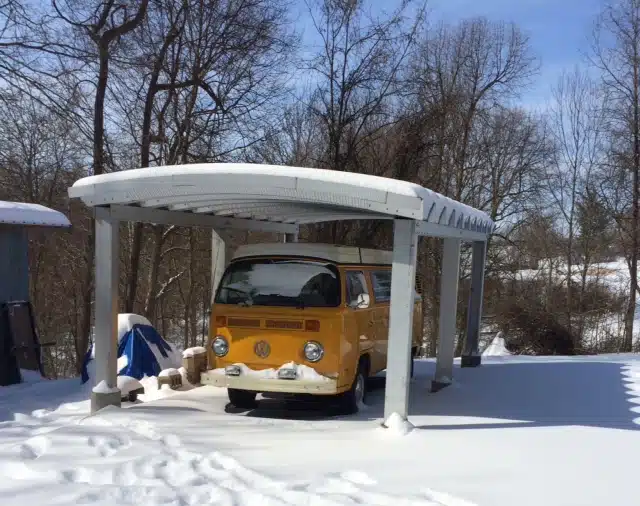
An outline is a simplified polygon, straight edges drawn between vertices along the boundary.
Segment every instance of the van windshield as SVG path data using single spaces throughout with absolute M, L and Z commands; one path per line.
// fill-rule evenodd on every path
M 340 292 L 339 273 L 335 266 L 323 262 L 289 259 L 252 259 L 233 262 L 227 269 L 222 279 L 214 303 L 226 304 L 297 307 L 337 307 L 340 303 Z

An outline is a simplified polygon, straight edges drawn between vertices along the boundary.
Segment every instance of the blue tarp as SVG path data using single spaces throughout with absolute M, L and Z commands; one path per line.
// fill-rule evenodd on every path
M 121 376 L 128 376 L 139 380 L 146 376 L 158 376 L 162 369 L 150 346 L 154 346 L 164 358 L 168 358 L 172 350 L 170 346 L 151 325 L 135 324 L 120 340 L 117 353 L 117 358 L 127 356 L 127 364 L 117 374 Z M 92 347 L 87 353 L 84 360 L 82 372 L 82 383 L 89 381 L 88 365 L 92 359 L 93 344 Z

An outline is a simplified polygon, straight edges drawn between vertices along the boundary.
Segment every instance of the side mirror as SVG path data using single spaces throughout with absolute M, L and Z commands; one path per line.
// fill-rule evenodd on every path
M 356 299 L 348 305 L 354 309 L 361 309 L 368 308 L 370 304 L 370 296 L 367 294 L 359 294 Z

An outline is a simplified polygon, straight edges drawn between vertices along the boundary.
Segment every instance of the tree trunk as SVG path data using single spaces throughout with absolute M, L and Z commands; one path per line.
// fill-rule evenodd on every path
M 190 323 L 189 325 L 190 319 L 190 312 L 188 304 L 185 304 L 183 311 L 184 325 L 183 348 L 184 349 L 189 348 L 190 336 L 189 337 Z
M 633 90 L 633 139 L 634 143 L 633 152 L 632 225 L 632 237 L 630 265 L 630 277 L 629 298 L 624 320 L 625 328 L 622 352 L 631 352 L 633 347 L 633 339 L 634 321 L 637 291 L 637 267 L 639 239 L 639 195 L 640 189 L 638 185 L 638 178 L 640 170 L 640 125 L 639 66 L 636 54 L 633 64 L 634 87 Z
M 572 306 L 573 302 L 573 286 L 572 282 L 573 258 L 573 243 L 574 245 L 573 237 L 574 233 L 573 228 L 573 217 L 571 217 L 569 223 L 569 234 L 567 248 L 567 270 L 566 281 L 567 285 L 566 300 L 567 309 L 566 307 L 567 328 L 573 340 L 573 346 L 575 351 L 579 346 L 579 341 L 581 336 L 573 332 L 573 326 L 572 322 L 573 314 Z M 574 191 L 572 200 L 575 200 L 575 189 Z M 570 213 L 573 214 L 573 209 Z
M 91 216 L 87 240 L 86 269 L 85 279 L 83 285 L 85 289 L 80 327 L 78 331 L 76 347 L 76 372 L 81 373 L 85 354 L 88 348 L 89 338 L 91 331 L 92 303 L 93 299 L 93 273 L 95 257 L 95 219 Z M 98 45 L 99 57 L 99 71 L 94 104 L 93 161 L 93 175 L 99 175 L 104 173 L 104 104 L 108 81 L 109 63 L 108 43 Z
M 168 49 L 178 36 L 179 32 L 174 24 L 169 30 L 164 40 L 154 64 L 145 100 L 141 138 L 141 168 L 149 167 L 150 163 L 151 137 L 153 107 L 158 88 L 158 81 Z M 142 248 L 143 223 L 135 223 L 130 261 L 130 272 L 125 303 L 125 311 L 132 312 L 135 304 L 140 266 L 140 256 Z M 158 129 L 163 130 L 164 125 L 160 124 Z M 184 1 L 180 11 L 185 8 Z
M 161 260 L 162 260 L 163 230 L 163 225 L 153 225 L 153 248 L 152 259 L 149 274 L 147 298 L 145 306 L 145 315 L 150 321 L 154 321 L 156 317 L 157 297 L 156 295 L 158 291 L 158 278 Z

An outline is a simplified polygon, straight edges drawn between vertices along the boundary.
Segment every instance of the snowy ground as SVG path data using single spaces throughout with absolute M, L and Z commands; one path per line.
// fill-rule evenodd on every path
M 482 368 L 455 370 L 455 384 L 435 394 L 428 394 L 428 382 L 434 372 L 431 360 L 418 362 L 411 395 L 411 420 L 418 428 L 404 437 L 379 427 L 383 401 L 383 378 L 374 380 L 367 411 L 351 417 L 333 416 L 322 406 L 285 410 L 281 401 L 263 398 L 259 409 L 246 413 L 226 413 L 226 391 L 207 386 L 123 409 L 112 409 L 87 418 L 87 390 L 74 381 L 43 382 L 0 389 L 0 494 L 3 506 L 31 504 L 154 505 L 372 505 L 526 506 L 531 505 L 638 505 L 637 458 L 640 453 L 640 355 L 615 355 L 571 359 L 504 356 L 483 357 Z

